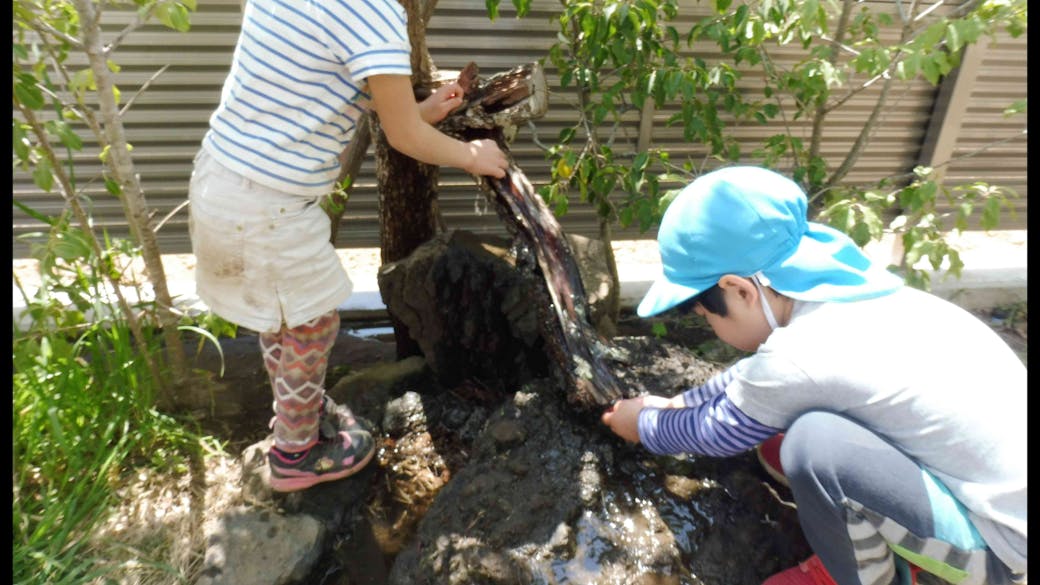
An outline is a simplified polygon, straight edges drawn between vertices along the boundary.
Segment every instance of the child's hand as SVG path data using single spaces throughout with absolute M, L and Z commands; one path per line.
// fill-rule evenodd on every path
M 487 139 L 480 139 L 467 143 L 472 159 L 470 163 L 464 170 L 474 175 L 486 175 L 498 178 L 503 178 L 508 168 L 508 160 L 495 141 Z
M 638 419 L 639 413 L 644 406 L 644 397 L 637 397 L 618 401 L 602 414 L 601 421 L 606 425 L 616 434 L 624 440 L 634 443 L 640 443 L 638 431 Z
M 610 407 L 601 417 L 601 421 L 609 427 L 616 434 L 627 441 L 639 444 L 638 425 L 639 412 L 644 408 L 656 408 L 663 409 L 684 407 L 681 395 L 671 399 L 654 395 L 646 395 L 619 401 Z
M 446 116 L 463 103 L 463 88 L 456 82 L 452 82 L 438 88 L 427 98 L 418 104 L 422 119 L 432 125 L 443 120 Z

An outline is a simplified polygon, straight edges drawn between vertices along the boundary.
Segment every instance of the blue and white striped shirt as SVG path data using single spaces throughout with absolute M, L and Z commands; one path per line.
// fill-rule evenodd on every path
M 370 96 L 365 92 L 364 79 L 375 74 L 411 75 L 410 52 L 404 8 L 395 0 L 249 0 L 245 8 L 241 32 L 222 92 L 221 103 L 210 119 L 210 128 L 203 140 L 205 149 L 222 164 L 262 185 L 303 196 L 320 196 L 330 191 L 340 168 L 338 156 L 352 139 L 357 121 L 366 110 Z
M 645 408 L 639 414 L 638 429 L 641 443 L 650 451 L 657 454 L 671 454 L 690 453 L 721 457 L 736 455 L 753 447 L 782 430 L 765 425 L 746 415 L 733 404 L 724 391 L 733 378 L 733 367 L 713 377 L 707 383 L 683 392 L 683 398 L 686 408 L 671 408 L 667 409 Z

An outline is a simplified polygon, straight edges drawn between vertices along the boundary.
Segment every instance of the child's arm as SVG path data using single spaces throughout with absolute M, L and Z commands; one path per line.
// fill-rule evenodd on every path
M 781 430 L 761 423 L 741 412 L 723 392 L 693 408 L 668 408 L 659 403 L 656 398 L 640 397 L 620 401 L 602 415 L 602 421 L 621 437 L 632 442 L 640 442 L 650 451 L 657 454 L 695 453 L 719 457 L 736 455 L 760 443 Z
M 476 140 L 468 143 L 457 140 L 442 133 L 423 119 L 419 106 L 414 99 L 409 77 L 401 75 L 372 75 L 368 80 L 374 108 L 378 114 L 380 123 L 389 142 L 396 150 L 427 164 L 456 167 L 476 175 L 487 175 L 498 178 L 504 177 L 508 164 L 505 156 L 493 140 Z M 443 112 L 446 116 L 450 109 Z
M 694 408 L 670 409 L 644 408 L 639 412 L 637 425 L 640 442 L 650 451 L 657 454 L 695 453 L 719 457 L 736 455 L 753 447 L 782 430 L 761 423 L 745 414 L 735 406 L 726 393 L 721 393 Z

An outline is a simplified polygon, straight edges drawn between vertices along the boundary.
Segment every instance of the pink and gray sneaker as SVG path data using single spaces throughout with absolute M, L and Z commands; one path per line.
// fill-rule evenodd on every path
M 292 492 L 310 488 L 316 484 L 345 478 L 363 469 L 371 459 L 375 452 L 373 439 L 369 432 L 359 429 L 339 432 L 333 437 L 320 436 L 317 442 L 304 452 L 298 453 L 286 453 L 272 446 L 268 453 L 268 462 L 270 470 L 270 485 L 273 490 L 279 492 Z

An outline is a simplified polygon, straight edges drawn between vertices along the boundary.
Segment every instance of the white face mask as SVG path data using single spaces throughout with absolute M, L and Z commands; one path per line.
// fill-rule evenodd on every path
M 759 292 L 761 303 L 766 320 L 770 327 L 771 331 L 774 330 L 779 326 L 776 320 L 770 304 L 767 299 L 765 291 L 763 287 L 770 284 L 770 280 L 760 272 L 753 274 L 751 279 Z

